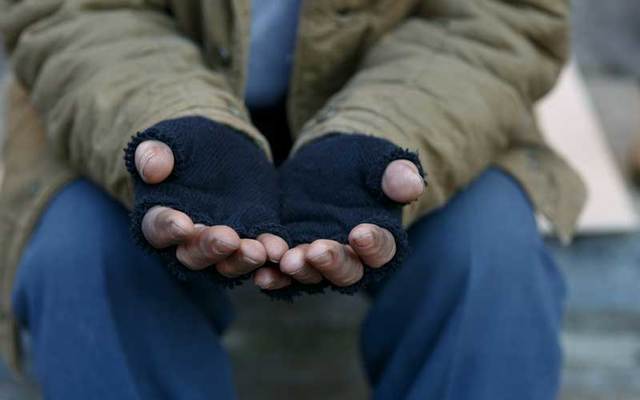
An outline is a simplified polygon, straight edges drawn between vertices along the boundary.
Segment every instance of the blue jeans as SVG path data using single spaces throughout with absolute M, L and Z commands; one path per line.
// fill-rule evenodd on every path
M 409 231 L 413 250 L 404 267 L 373 293 L 372 307 L 362 327 L 362 352 L 374 399 L 431 399 L 446 400 L 553 399 L 557 391 L 561 361 L 559 334 L 565 285 L 537 230 L 531 206 L 518 184 L 500 170 L 490 169 L 450 201 L 447 206 L 418 221 Z M 129 238 L 127 211 L 94 186 L 83 179 L 67 186 L 52 202 L 42 218 L 23 257 L 14 287 L 14 310 L 21 324 L 30 333 L 34 371 L 47 399 L 230 399 L 235 397 L 229 360 L 218 339 L 232 318 L 226 294 L 205 284 L 178 282 L 167 273 L 160 260 L 138 249 Z

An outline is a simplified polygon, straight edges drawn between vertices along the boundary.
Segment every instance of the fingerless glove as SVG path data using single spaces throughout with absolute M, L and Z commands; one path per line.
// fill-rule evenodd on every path
M 175 247 L 159 250 L 152 247 L 143 236 L 141 222 L 147 211 L 154 206 L 166 206 L 186 213 L 194 222 L 209 226 L 226 225 L 232 228 L 243 238 L 254 238 L 261 233 L 270 232 L 286 238 L 286 234 L 279 222 L 278 207 L 277 173 L 263 152 L 243 133 L 203 117 L 193 116 L 164 121 L 134 136 L 125 150 L 125 164 L 133 179 L 135 200 L 131 218 L 131 229 L 134 239 L 149 251 L 160 254 L 165 260 L 170 270 L 182 279 L 203 275 L 229 286 L 233 286 L 250 275 L 234 279 L 225 278 L 211 267 L 202 271 L 194 272 L 181 265 L 175 255 Z M 173 152 L 175 160 L 174 170 L 168 178 L 159 184 L 147 184 L 140 177 L 135 166 L 135 150 L 140 143 L 147 140 L 158 140 L 168 145 Z
M 281 219 L 288 231 L 293 245 L 312 242 L 318 239 L 331 239 L 347 245 L 349 232 L 360 223 L 371 223 L 389 230 L 395 238 L 397 251 L 392 260 L 385 266 L 375 269 L 366 266 L 363 278 L 356 284 L 346 287 L 332 286 L 327 280 L 315 285 L 304 285 L 295 283 L 290 287 L 269 294 L 276 297 L 289 297 L 304 292 L 312 293 L 323 291 L 326 286 L 343 293 L 351 294 L 380 280 L 391 273 L 400 265 L 408 250 L 407 236 L 402 224 L 402 205 L 391 200 L 382 191 L 381 184 L 384 171 L 390 162 L 403 158 L 414 163 L 423 177 L 424 173 L 416 154 L 398 147 L 387 140 L 359 134 L 334 134 L 310 143 L 302 148 L 280 167 Z

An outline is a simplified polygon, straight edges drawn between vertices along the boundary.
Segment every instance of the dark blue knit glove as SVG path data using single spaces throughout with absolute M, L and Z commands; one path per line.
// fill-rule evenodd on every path
M 232 279 L 223 277 L 212 267 L 196 272 L 192 271 L 181 265 L 175 255 L 175 247 L 159 250 L 152 247 L 143 236 L 141 222 L 147 211 L 154 206 L 165 206 L 184 212 L 196 223 L 207 225 L 225 225 L 231 227 L 243 238 L 254 238 L 265 232 L 273 233 L 286 239 L 286 234 L 279 222 L 278 205 L 277 172 L 261 150 L 243 133 L 203 117 L 193 116 L 164 121 L 136 135 L 125 150 L 125 161 L 134 183 L 135 202 L 131 217 L 133 238 L 151 252 L 159 253 L 166 261 L 171 271 L 183 279 L 198 275 L 204 275 L 226 285 L 233 286 L 250 275 Z M 136 147 L 145 140 L 158 140 L 168 145 L 174 153 L 175 166 L 171 175 L 160 184 L 147 184 L 140 177 L 136 169 L 134 159 Z
M 365 266 L 364 276 L 358 283 L 347 287 L 338 287 L 324 281 L 316 285 L 306 285 L 295 283 L 290 287 L 276 291 L 266 292 L 276 297 L 289 297 L 300 292 L 318 292 L 329 286 L 342 293 L 351 293 L 380 280 L 392 272 L 400 265 L 408 250 L 407 235 L 402 226 L 402 205 L 388 198 L 382 191 L 381 184 L 384 172 L 389 163 L 398 159 L 406 159 L 413 162 L 424 177 L 423 170 L 416 154 L 398 147 L 387 140 L 358 134 L 335 134 L 318 140 L 303 147 L 280 167 L 281 218 L 289 233 L 293 245 L 313 242 L 318 239 L 328 239 L 347 244 L 350 231 L 359 224 L 370 223 L 389 230 L 395 238 L 397 251 L 394 257 L 387 265 L 376 269 Z

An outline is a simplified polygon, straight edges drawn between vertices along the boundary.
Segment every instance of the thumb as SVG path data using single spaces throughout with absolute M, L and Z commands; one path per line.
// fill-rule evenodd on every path
M 385 170 L 382 180 L 382 189 L 386 196 L 395 201 L 401 203 L 409 203 L 418 199 L 424 191 L 425 187 L 424 181 L 419 172 L 415 164 L 409 160 L 399 159 L 390 163 Z
M 135 166 L 142 180 L 147 183 L 152 184 L 156 184 L 162 182 L 170 175 L 173 170 L 175 161 L 174 156 L 170 147 L 164 143 L 156 140 L 148 140 L 139 144 L 135 151 Z

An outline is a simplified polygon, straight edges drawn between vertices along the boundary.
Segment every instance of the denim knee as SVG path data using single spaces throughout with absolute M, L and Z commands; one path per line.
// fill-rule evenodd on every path
M 96 294 L 105 280 L 118 276 L 118 280 L 126 280 L 122 275 L 134 276 L 137 270 L 150 262 L 149 256 L 140 251 L 130 239 L 128 232 L 128 218 L 126 210 L 98 188 L 83 179 L 68 185 L 54 198 L 43 214 L 26 247 L 21 260 L 15 282 L 13 296 L 14 308 L 24 308 L 26 303 L 24 297 L 28 291 L 30 297 L 53 296 L 63 298 L 72 295 L 76 298 L 83 293 Z
M 414 225 L 409 232 L 413 252 L 408 262 L 408 267 L 433 279 L 435 275 L 449 281 L 454 286 L 468 286 L 470 278 L 485 285 L 483 289 L 513 293 L 515 288 L 539 283 L 552 286 L 553 294 L 559 297 L 564 296 L 564 280 L 547 250 L 538 229 L 533 208 L 526 194 L 515 180 L 500 170 L 490 169 L 462 192 L 455 196 L 445 208 L 425 218 Z M 416 264 L 427 263 L 421 267 L 410 267 L 412 263 Z

